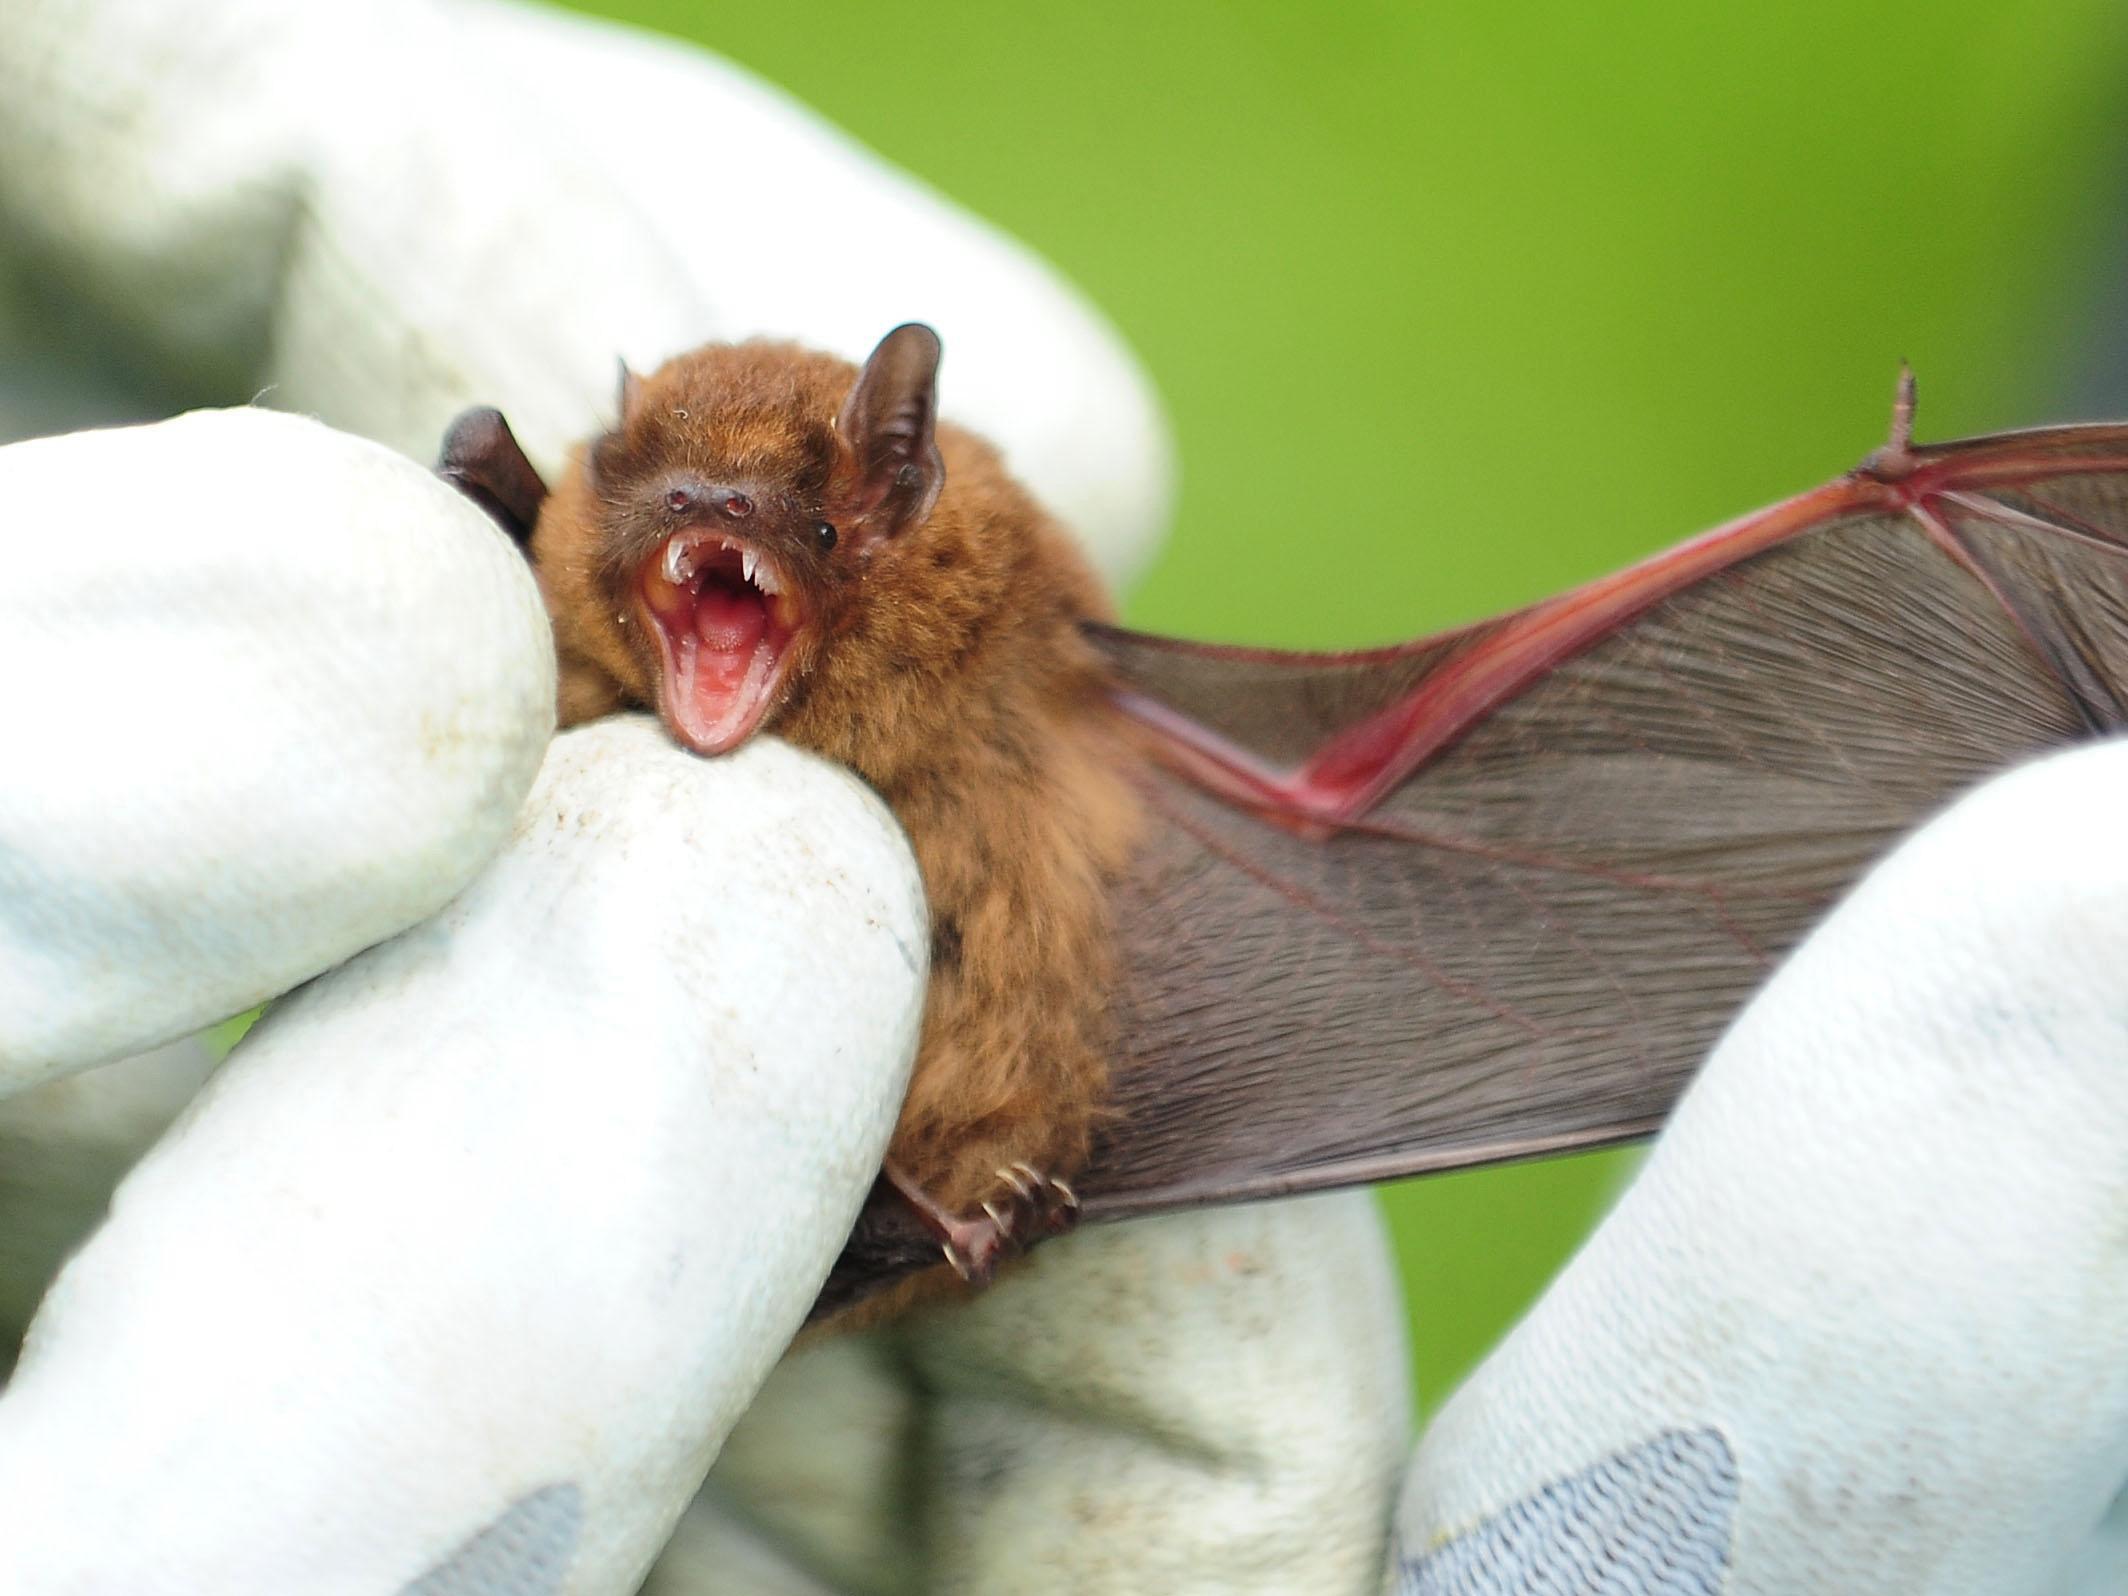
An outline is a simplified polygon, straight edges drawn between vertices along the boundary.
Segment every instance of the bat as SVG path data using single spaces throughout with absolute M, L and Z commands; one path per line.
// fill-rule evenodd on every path
M 1084 624 L 1107 613 L 1103 591 L 1072 541 L 1009 476 L 987 443 L 936 418 L 937 336 L 914 324 L 888 334 L 861 372 L 836 359 L 769 342 L 708 347 L 621 383 L 618 426 L 589 444 L 547 494 L 494 412 L 474 412 L 453 425 L 440 469 L 525 538 L 556 632 L 563 725 L 629 705 L 653 706 L 681 744 L 714 756 L 766 728 L 853 768 L 887 800 L 913 847 L 932 919 L 929 980 L 916 1064 L 886 1162 L 886 1179 L 955 1269 L 980 1281 L 1015 1244 L 1070 1223 L 1079 1199 L 1069 1178 L 1084 1166 L 1105 1107 L 1114 1048 L 1114 902 L 1142 824 L 1133 726 L 1111 708 L 1101 645 Z
M 442 464 L 526 544 L 555 619 L 565 723 L 632 703 L 655 708 L 683 743 L 712 754 L 766 728 L 850 765 L 881 791 L 909 834 L 934 910 L 933 976 L 910 1102 L 876 1190 L 814 1312 L 840 1315 L 946 1254 L 970 1278 L 1068 1224 L 1362 1183 L 1623 1142 L 1655 1131 L 1708 1047 L 1777 961 L 1891 842 L 1960 791 L 2020 759 L 2128 724 L 2128 426 L 2080 424 L 1918 447 L 1911 376 L 1902 373 L 1888 441 L 1840 478 L 1548 601 L 1403 645 L 1331 654 L 1192 643 L 1119 629 L 1070 545 L 981 441 L 935 417 L 936 335 L 914 324 L 891 332 L 862 369 L 780 344 L 709 346 L 622 385 L 621 417 L 546 494 L 495 412 L 470 412 L 450 432 Z

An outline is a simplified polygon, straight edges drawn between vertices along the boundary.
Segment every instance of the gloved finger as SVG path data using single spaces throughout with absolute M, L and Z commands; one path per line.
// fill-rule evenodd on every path
M 684 46 L 524 7 L 388 0 L 289 7 L 262 0 L 18 0 L 0 13 L 0 215 L 19 258 L 132 326 L 141 340 L 235 399 L 271 385 L 271 399 L 428 458 L 457 409 L 499 404 L 542 467 L 607 422 L 617 354 L 645 366 L 711 338 L 784 335 L 858 358 L 896 322 L 930 318 L 948 341 L 943 410 L 997 440 L 1034 488 L 1118 574 L 1140 560 L 1164 524 L 1170 495 L 1168 440 L 1143 376 L 1116 337 L 1077 294 L 1031 256 L 739 71 Z
M 0 1408 L 0 1589 L 107 1591 L 631 1591 L 755 1387 L 801 1321 L 877 1171 L 913 1055 L 923 989 L 924 910 L 912 860 L 886 811 L 855 780 L 775 743 L 712 763 L 674 750 L 650 722 L 625 718 L 558 738 L 506 853 L 448 910 L 277 1004 L 119 1192 L 109 1221 L 53 1286 Z
M 861 1596 L 912 1596 L 923 1587 L 893 1578 L 888 1570 L 868 1570 L 862 1584 L 837 1586 L 784 1546 L 763 1534 L 759 1528 L 706 1487 L 688 1507 L 642 1587 L 639 1596 Z
M 966 1311 L 911 1325 L 908 1349 L 941 1411 L 923 1465 L 938 1485 L 933 1589 L 943 1591 L 1164 1592 L 1228 1596 L 1306 1591 L 1324 1596 L 1371 1590 L 1409 1420 L 1401 1298 L 1378 1209 L 1368 1192 L 1345 1192 L 1289 1202 L 1226 1208 L 1085 1231 L 1041 1255 Z
M 703 1487 L 690 1504 L 644 1585 L 642 1596 L 923 1596 L 934 1588 L 926 1573 L 926 1517 L 910 1508 L 928 1495 L 915 1448 L 930 1415 L 895 1333 L 834 1334 L 802 1344 L 778 1364 L 731 1435 Z
M 1880 865 L 1784 966 L 1722 1041 L 1617 1210 L 1424 1437 L 1402 1498 L 1396 1591 L 2032 1592 L 2123 1587 L 2121 1488 L 2128 1479 L 2127 1251 L 2119 1244 L 2128 1150 L 2128 856 L 2120 826 L 2128 743 L 2111 741 L 2000 776 L 1929 825 Z
M 520 556 L 484 517 L 417 466 L 387 450 L 290 416 L 232 410 L 142 428 L 70 435 L 0 449 L 0 533 L 10 566 L 0 597 L 0 715 L 7 779 L 0 783 L 0 1093 L 155 1044 L 254 1005 L 437 910 L 465 885 L 505 838 L 553 729 L 551 632 Z
M 807 1591 L 806 1578 L 851 1596 L 893 1593 L 1291 1593 L 1325 1596 L 1373 1591 L 1408 1426 L 1400 1299 L 1374 1201 L 1363 1192 L 1216 1210 L 1083 1231 L 1032 1254 L 974 1302 L 921 1311 L 878 1333 L 882 1357 L 832 1344 L 800 1353 L 779 1371 L 738 1431 L 652 1588 L 661 1596 Z

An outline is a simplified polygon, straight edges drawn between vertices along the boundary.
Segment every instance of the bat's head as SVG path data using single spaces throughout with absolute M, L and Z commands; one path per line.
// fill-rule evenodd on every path
M 653 705 L 677 740 L 703 754 L 726 752 L 769 723 L 853 627 L 859 597 L 884 549 L 907 540 L 930 518 L 945 479 L 935 433 L 939 340 L 929 327 L 909 323 L 887 334 L 860 371 L 835 358 L 769 342 L 709 346 L 677 358 L 645 377 L 622 376 L 619 422 L 585 449 L 543 511 L 531 550 L 555 614 L 564 663 L 564 718 L 569 719 L 570 666 L 612 678 L 606 696 Z

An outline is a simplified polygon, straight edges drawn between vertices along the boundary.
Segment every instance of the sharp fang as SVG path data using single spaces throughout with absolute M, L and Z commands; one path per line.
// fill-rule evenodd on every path
M 742 550 L 742 577 L 751 584 L 755 580 L 756 556 L 753 550 L 749 548 Z
M 690 551 L 678 537 L 667 542 L 662 564 L 663 574 L 667 581 L 677 586 L 686 583 L 693 574 L 693 564 Z

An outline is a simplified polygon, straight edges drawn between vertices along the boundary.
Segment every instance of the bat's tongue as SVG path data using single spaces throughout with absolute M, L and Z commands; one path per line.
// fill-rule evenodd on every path
M 766 607 L 757 591 L 712 586 L 698 596 L 692 628 L 704 652 L 717 656 L 726 675 L 735 683 L 769 627 Z

